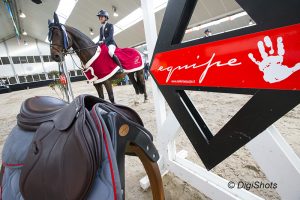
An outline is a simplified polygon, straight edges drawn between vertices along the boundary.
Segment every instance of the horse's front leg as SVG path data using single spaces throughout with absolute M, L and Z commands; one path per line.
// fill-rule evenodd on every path
M 115 104 L 113 90 L 111 81 L 107 80 L 103 82 L 105 83 L 104 84 L 108 94 L 109 98 L 109 99 L 111 102 L 111 103 Z
M 103 90 L 102 83 L 97 83 L 95 84 L 94 85 L 95 89 L 96 88 L 99 98 L 104 99 L 104 95 Z

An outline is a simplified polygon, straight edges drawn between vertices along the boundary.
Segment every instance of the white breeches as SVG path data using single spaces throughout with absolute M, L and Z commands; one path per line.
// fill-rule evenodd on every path
M 116 49 L 116 46 L 112 44 L 108 46 L 108 52 L 111 57 L 113 57 L 114 53 Z

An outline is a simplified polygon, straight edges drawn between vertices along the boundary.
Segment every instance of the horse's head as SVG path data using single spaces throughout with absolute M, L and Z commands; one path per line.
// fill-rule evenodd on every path
M 52 59 L 56 61 L 57 62 L 61 62 L 63 59 L 64 54 L 72 45 L 72 40 L 70 36 L 68 34 L 64 25 L 59 23 L 59 21 L 58 17 L 56 13 L 54 13 L 54 20 L 52 21 L 48 20 L 48 26 L 49 30 L 48 35 L 48 39 L 50 43 L 50 50 Z

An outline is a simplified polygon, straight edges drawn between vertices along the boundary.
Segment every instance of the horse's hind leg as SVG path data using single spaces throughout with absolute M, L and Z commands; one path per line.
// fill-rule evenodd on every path
M 138 87 L 140 91 L 140 94 L 144 94 L 144 102 L 147 102 L 148 98 L 147 92 L 146 89 L 146 84 L 143 72 L 141 69 L 140 71 L 136 72 L 137 74 L 137 81 Z
M 112 101 L 110 102 L 114 104 L 115 103 L 114 98 L 114 96 L 112 86 L 111 81 L 107 80 L 108 81 L 104 81 L 104 84 L 108 94 L 109 98 L 109 100 Z
M 144 102 L 147 102 L 148 100 L 148 95 L 146 89 L 146 84 L 144 81 Z
M 103 90 L 102 83 L 97 83 L 95 84 L 94 85 L 95 89 L 96 88 L 99 98 L 104 99 L 104 95 Z
M 134 73 L 129 73 L 128 76 L 134 88 L 137 95 L 141 92 L 139 92 L 138 84 L 134 76 Z

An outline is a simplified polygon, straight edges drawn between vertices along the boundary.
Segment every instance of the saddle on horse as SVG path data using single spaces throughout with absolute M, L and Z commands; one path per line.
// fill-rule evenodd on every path
M 18 126 L 13 129 L 4 146 L 3 153 L 3 164 L 4 168 L 2 184 L 2 199 L 17 199 L 19 186 L 23 199 L 95 199 L 100 197 L 104 199 L 123 199 L 125 186 L 125 152 L 129 150 L 131 155 L 143 153 L 148 163 L 155 163 L 159 157 L 158 153 L 152 141 L 152 136 L 144 127 L 141 119 L 136 112 L 125 106 L 111 104 L 98 98 L 88 95 L 79 95 L 70 105 L 53 97 L 36 97 L 28 99 L 22 104 L 20 113 L 17 117 Z M 151 182 L 157 184 L 151 189 L 157 192 L 152 196 L 159 200 L 164 198 L 161 180 L 158 167 L 155 167 L 149 177 Z M 141 149 L 138 151 L 131 151 L 135 148 Z

